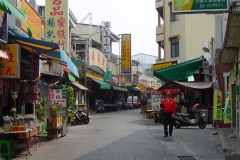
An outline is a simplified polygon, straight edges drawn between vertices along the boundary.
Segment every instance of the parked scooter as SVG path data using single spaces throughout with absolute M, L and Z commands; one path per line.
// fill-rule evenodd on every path
M 197 126 L 201 129 L 204 129 L 206 127 L 206 123 L 203 119 L 203 116 L 205 116 L 205 114 L 200 114 L 202 113 L 198 110 L 196 105 L 194 105 L 194 108 L 190 109 L 190 114 L 176 113 L 177 114 L 173 117 L 174 121 L 174 127 L 178 129 L 182 127 L 189 126 Z
M 101 113 L 105 112 L 105 108 L 103 104 L 103 101 L 101 100 L 97 100 L 96 103 L 97 106 L 96 113 Z
M 83 109 L 85 110 L 77 110 L 75 114 L 71 123 L 72 125 L 83 124 L 88 124 L 90 121 L 90 113 L 88 109 Z

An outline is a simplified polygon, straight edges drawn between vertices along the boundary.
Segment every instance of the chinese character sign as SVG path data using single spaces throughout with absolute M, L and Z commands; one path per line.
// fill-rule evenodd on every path
M 121 67 L 122 73 L 131 73 L 131 34 L 122 34 L 121 37 Z
M 1 58 L 0 61 L 0 78 L 20 78 L 20 54 L 21 56 L 20 51 L 19 45 L 15 44 L 3 44 L 1 49 L 0 47 L 0 49 L 6 52 L 9 58 L 10 59 L 5 59 Z
M 89 62 L 89 66 L 98 66 L 100 68 L 106 73 L 107 67 L 107 59 L 105 55 L 99 50 L 95 48 L 91 48 L 90 46 L 89 51 L 89 56 L 88 54 Z
M 222 120 L 222 94 L 220 90 L 214 89 L 214 109 L 213 109 L 214 111 L 213 116 L 214 120 Z
M 42 24 L 43 20 L 42 19 L 36 12 L 31 5 L 26 2 L 26 0 L 22 0 L 22 12 L 25 13 L 26 13 L 27 19 L 27 24 L 31 27 L 33 35 L 31 36 L 38 40 L 41 40 L 42 38 Z M 23 30 L 27 32 L 27 27 L 22 22 L 21 26 Z M 20 3 L 17 4 L 20 5 Z M 19 8 L 21 7 L 19 6 L 18 6 Z
M 46 10 L 45 27 L 45 40 L 48 41 L 52 42 L 57 43 L 61 46 L 66 53 L 68 53 L 69 35 L 69 31 L 68 33 L 69 27 L 69 15 L 68 0 L 46 0 L 45 2 L 46 6 Z

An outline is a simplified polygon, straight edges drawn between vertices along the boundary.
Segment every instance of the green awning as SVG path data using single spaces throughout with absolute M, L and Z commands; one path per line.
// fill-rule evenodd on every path
M 85 67 L 86 65 L 86 63 L 84 61 L 75 59 L 73 58 L 71 58 L 71 59 L 76 66 L 78 66 Z
M 76 78 L 70 74 L 68 72 L 68 77 L 70 81 L 75 82 L 76 80 Z
M 111 85 L 103 81 L 95 79 L 92 79 L 99 84 L 101 89 L 111 89 Z
M 200 68 L 203 64 L 203 56 L 199 57 L 201 58 L 198 58 L 183 62 L 179 64 L 174 65 L 172 66 L 157 70 L 153 72 L 153 76 L 160 79 L 160 80 L 164 82 L 171 81 L 178 81 L 186 79 L 196 73 L 199 73 L 199 66 Z
M 17 8 L 16 7 L 13 3 L 8 0 L 0 0 L 0 10 L 2 10 L 10 14 L 14 14 L 16 18 L 20 20 L 22 24 L 23 22 L 27 27 L 29 37 L 33 36 L 32 35 L 31 28 L 30 30 L 28 23 L 27 25 L 27 21 L 26 14 L 24 14 Z

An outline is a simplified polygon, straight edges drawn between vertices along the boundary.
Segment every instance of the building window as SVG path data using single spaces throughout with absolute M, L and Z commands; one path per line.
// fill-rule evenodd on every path
M 171 41 L 171 58 L 178 57 L 179 57 L 179 40 L 176 36 L 176 38 L 172 38 Z
M 172 10 L 172 3 L 170 6 L 170 22 L 173 22 L 179 20 L 179 18 L 178 14 L 173 13 Z

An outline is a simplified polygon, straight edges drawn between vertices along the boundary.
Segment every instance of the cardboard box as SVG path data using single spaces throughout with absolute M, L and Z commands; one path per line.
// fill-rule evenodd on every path
M 188 108 L 184 107 L 182 108 L 181 109 L 181 113 L 183 113 L 187 114 L 187 109 Z

